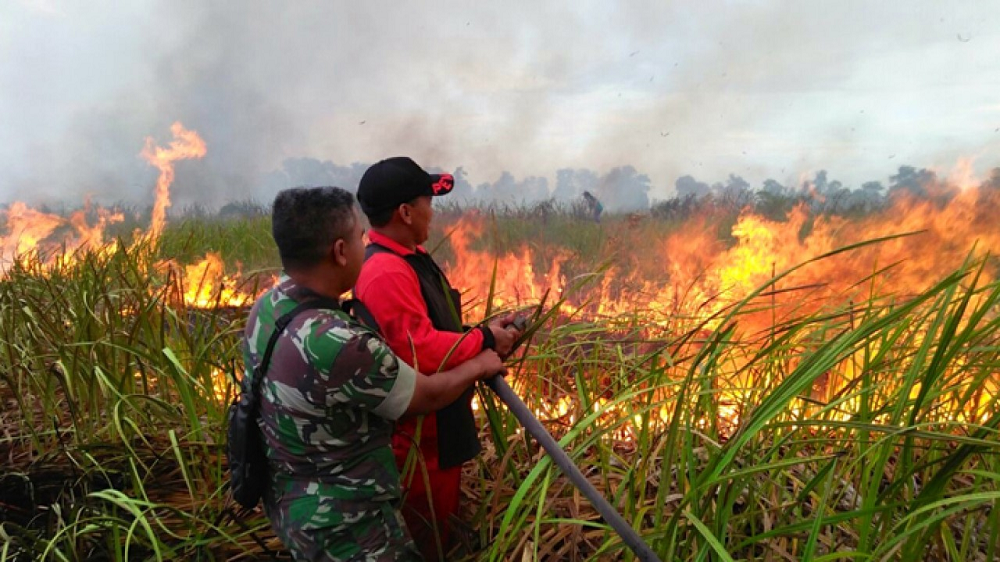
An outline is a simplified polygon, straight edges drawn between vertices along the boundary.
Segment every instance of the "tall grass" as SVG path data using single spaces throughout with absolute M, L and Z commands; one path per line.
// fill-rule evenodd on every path
M 237 370 L 237 335 L 243 314 L 187 309 L 179 295 L 174 271 L 157 268 L 156 248 L 121 244 L 112 254 L 82 253 L 72 265 L 43 269 L 38 260 L 21 261 L 0 285 L 0 312 L 3 316 L 0 340 L 0 392 L 7 403 L 1 422 L 5 432 L 0 447 L 12 463 L 2 482 L 6 498 L 22 500 L 4 502 L 4 559 L 116 560 L 154 558 L 210 559 L 215 551 L 254 546 L 246 529 L 233 521 L 224 497 L 224 468 L 220 452 L 225 395 L 218 396 L 213 388 Z M 260 526 L 259 516 L 250 526 Z
M 552 426 L 593 479 L 667 560 L 884 560 L 995 560 L 1000 539 L 996 513 L 1000 410 L 995 399 L 1000 375 L 997 307 L 1000 285 L 980 283 L 983 261 L 952 273 L 920 295 L 901 303 L 876 298 L 800 318 L 779 327 L 765 341 L 751 342 L 736 337 L 744 311 L 753 308 L 751 298 L 730 311 L 724 323 L 703 338 L 698 327 L 642 350 L 635 347 L 642 333 L 602 332 L 559 322 L 523 361 L 520 373 L 528 400 L 541 410 L 561 393 L 577 394 L 569 409 L 556 416 Z M 504 452 L 524 468 L 512 477 L 499 447 L 479 463 L 480 478 L 497 483 L 484 490 L 481 518 L 490 560 L 523 555 L 561 559 L 629 555 L 545 459 L 537 459 L 526 442 L 521 453 Z M 494 433 L 495 442 L 522 443 L 516 423 L 484 396 L 490 415 L 504 431 Z M 994 399 L 978 400 L 988 388 Z M 828 396 L 817 392 L 836 387 Z M 740 397 L 734 408 L 725 405 Z
M 775 314 L 770 330 L 748 329 L 747 321 L 771 310 L 783 275 L 710 319 L 682 316 L 652 327 L 643 310 L 612 318 L 590 318 L 579 313 L 547 314 L 511 366 L 510 380 L 588 476 L 665 560 L 1000 560 L 1000 438 L 1000 410 L 995 399 L 1000 376 L 999 284 L 987 280 L 992 262 L 971 260 L 905 301 L 871 292 L 865 301 L 829 304 L 791 318 Z M 224 489 L 223 414 L 239 365 L 238 344 L 245 310 L 188 308 L 178 294 L 181 269 L 157 266 L 166 257 L 189 261 L 215 249 L 250 273 L 276 267 L 265 218 L 245 221 L 194 220 L 171 226 L 158 246 L 119 244 L 113 252 L 80 254 L 74 263 L 47 269 L 31 258 L 14 267 L 0 283 L 0 452 L 8 460 L 0 477 L 0 560 L 250 560 L 283 556 L 260 512 L 236 515 Z M 454 558 L 494 560 L 631 559 L 627 549 L 485 388 L 479 398 L 485 452 L 465 472 L 466 546 Z M 569 217 L 552 216 L 553 229 L 530 230 L 528 218 L 498 218 L 485 248 L 516 246 L 519 232 L 541 245 L 572 246 L 579 257 L 594 256 L 595 283 L 602 275 L 595 259 L 623 224 L 574 223 Z M 574 297 L 586 299 L 586 285 Z

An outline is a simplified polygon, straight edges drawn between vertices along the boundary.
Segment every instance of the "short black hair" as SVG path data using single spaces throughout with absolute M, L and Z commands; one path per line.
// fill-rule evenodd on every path
M 367 216 L 370 226 L 377 228 L 387 226 L 391 220 L 393 215 L 399 207 L 399 204 L 395 207 L 379 211 Z M 406 204 L 415 205 L 419 197 L 417 197 L 405 202 Z M 400 203 L 401 205 L 405 203 Z
M 380 211 L 368 216 L 368 221 L 371 226 L 377 228 L 386 226 L 391 220 L 393 215 L 398 208 L 399 207 Z
M 354 212 L 355 198 L 350 192 L 338 187 L 318 187 L 310 188 L 298 187 L 281 191 L 277 195 L 272 206 L 272 235 L 278 248 L 283 267 L 287 270 L 304 269 L 317 265 L 335 241 L 346 237 L 354 226 L 355 216 Z

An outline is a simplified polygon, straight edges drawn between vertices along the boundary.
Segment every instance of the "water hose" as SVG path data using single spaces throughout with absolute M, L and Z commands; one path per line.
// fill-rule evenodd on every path
M 642 562 L 660 562 L 659 558 L 640 536 L 607 500 L 598 491 L 587 479 L 557 442 L 534 415 L 501 375 L 496 375 L 484 381 L 507 406 L 527 432 L 531 434 L 568 478 L 586 497 L 608 523 Z

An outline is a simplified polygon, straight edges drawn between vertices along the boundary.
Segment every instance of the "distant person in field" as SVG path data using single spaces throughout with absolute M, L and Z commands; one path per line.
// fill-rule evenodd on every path
M 259 365 L 277 319 L 306 301 L 321 301 L 323 308 L 306 310 L 296 315 L 277 340 L 261 386 L 260 420 L 269 466 L 270 485 L 264 494 L 264 508 L 275 532 L 297 561 L 413 561 L 422 559 L 398 511 L 401 498 L 400 479 L 390 444 L 394 421 L 400 417 L 434 411 L 458 398 L 478 380 L 502 369 L 501 359 L 491 350 L 473 354 L 434 377 L 422 377 L 396 355 L 374 331 L 355 322 L 340 306 L 339 297 L 355 284 L 364 258 L 363 227 L 351 194 L 337 187 L 288 189 L 279 193 L 273 204 L 272 231 L 284 270 L 278 284 L 254 303 L 244 334 L 244 358 L 248 374 Z
M 584 191 L 582 194 L 589 213 L 595 222 L 600 223 L 600 218 L 603 211 L 603 206 L 599 200 L 588 191 Z
M 427 240 L 433 215 L 432 198 L 450 193 L 454 180 L 449 174 L 431 175 L 408 157 L 396 157 L 380 161 L 369 168 L 360 181 L 357 198 L 372 227 L 364 265 L 355 288 L 355 296 L 363 302 L 375 317 L 390 348 L 426 378 L 430 379 L 490 349 L 506 355 L 520 333 L 509 325 L 513 320 L 513 314 L 469 331 L 463 327 L 461 297 L 422 245 Z M 427 560 L 442 560 L 452 545 L 450 518 L 458 513 L 462 466 L 482 450 L 471 406 L 472 388 L 453 402 L 435 412 L 422 417 L 406 416 L 397 423 L 392 443 L 405 491 L 403 514 L 416 543 Z

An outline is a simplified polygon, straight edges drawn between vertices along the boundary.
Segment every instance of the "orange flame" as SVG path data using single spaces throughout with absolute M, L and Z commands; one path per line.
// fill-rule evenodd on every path
M 120 213 L 98 207 L 93 209 L 88 200 L 84 209 L 73 212 L 68 218 L 32 209 L 22 202 L 14 202 L 2 215 L 9 234 L 0 237 L 0 273 L 6 273 L 15 260 L 31 258 L 37 259 L 44 267 L 58 263 L 63 265 L 72 260 L 73 254 L 80 250 L 99 250 L 105 247 L 103 236 L 105 227 L 109 224 L 122 221 L 124 216 Z M 54 240 L 56 232 L 68 228 L 72 231 L 61 238 Z M 92 212 L 97 214 L 96 224 L 88 224 L 87 215 Z
M 966 161 L 945 182 L 926 186 L 929 197 L 921 198 L 894 193 L 884 210 L 858 218 L 817 215 L 801 204 L 780 221 L 745 211 L 728 232 L 735 242 L 728 246 L 718 241 L 719 224 L 710 217 L 693 218 L 663 238 L 662 231 L 624 223 L 608 225 L 604 252 L 614 265 L 580 295 L 570 295 L 561 312 L 613 319 L 630 315 L 644 322 L 651 337 L 660 334 L 656 329 L 679 333 L 704 323 L 704 330 L 717 327 L 708 317 L 762 289 L 749 313 L 740 315 L 739 328 L 747 343 L 766 336 L 775 324 L 850 301 L 865 302 L 871 295 L 903 300 L 926 289 L 969 259 L 1000 254 L 1000 231 L 994 224 L 1000 210 L 1000 190 L 988 185 L 977 186 Z M 494 261 L 497 265 L 495 306 L 506 307 L 534 304 L 549 289 L 554 297 L 571 285 L 574 259 L 566 250 L 526 245 L 495 257 L 471 244 L 486 231 L 481 221 L 462 218 L 450 236 L 456 264 L 445 268 L 454 285 L 468 294 L 484 296 L 490 291 Z M 738 424 L 741 406 L 761 383 L 748 373 L 740 380 L 727 379 L 726 388 L 717 390 L 720 414 L 729 428 Z M 817 382 L 813 397 L 827 402 L 858 376 L 849 363 L 838 372 L 831 372 Z M 980 418 L 996 408 L 1000 374 L 993 374 L 961 417 Z M 587 415 L 567 408 L 563 397 L 553 396 L 552 403 L 537 405 L 539 417 L 547 419 Z M 627 405 L 612 404 L 602 419 L 635 420 Z M 912 234 L 830 255 L 840 248 L 907 233 Z M 475 302 L 470 308 L 473 315 L 485 312 L 486 302 Z M 991 282 L 995 271 L 983 270 L 981 282 Z M 648 418 L 656 425 L 665 421 L 666 412 Z M 774 275 L 798 268 L 769 286 Z
M 538 275 L 535 270 L 533 253 L 530 248 L 524 247 L 518 253 L 496 256 L 489 252 L 472 249 L 473 243 L 484 235 L 484 222 L 476 216 L 462 216 L 453 228 L 450 238 L 451 245 L 457 257 L 456 264 L 449 269 L 448 275 L 450 279 L 459 280 L 462 287 L 470 289 L 468 293 L 481 300 L 488 295 L 495 261 L 496 265 L 496 279 L 495 288 L 499 290 L 494 296 L 494 304 L 501 307 L 538 302 L 547 289 L 558 295 L 564 279 L 560 271 L 561 264 L 569 255 L 561 253 L 552 259 L 548 272 Z M 485 301 L 472 301 L 471 308 L 481 313 L 485 310 Z
M 168 148 L 156 147 L 153 138 L 147 138 L 141 156 L 160 171 L 156 185 L 154 206 L 152 211 L 151 224 L 144 238 L 154 242 L 158 240 L 166 224 L 166 212 L 170 204 L 170 188 L 175 177 L 174 164 L 177 160 L 203 158 L 208 151 L 204 140 L 194 131 L 186 129 L 180 122 L 175 122 L 170 129 L 174 138 Z M 214 308 L 219 306 L 238 307 L 252 302 L 254 296 L 237 290 L 240 274 L 227 275 L 222 257 L 217 253 L 210 252 L 199 262 L 185 266 L 182 278 L 182 294 L 185 305 L 197 308 Z M 175 262 L 169 260 L 162 265 L 167 268 L 178 268 Z
M 2 215 L 9 234 L 0 238 L 0 273 L 6 272 L 14 260 L 22 256 L 37 256 L 45 260 L 43 265 L 70 265 L 74 260 L 76 250 L 112 251 L 113 247 L 104 245 L 104 230 L 107 225 L 124 220 L 123 214 L 87 204 L 84 209 L 73 212 L 68 218 L 35 210 L 20 202 L 15 202 Z M 166 223 L 166 212 L 170 204 L 170 188 L 175 177 L 174 164 L 178 160 L 200 158 L 207 153 L 206 144 L 196 132 L 185 128 L 179 121 L 170 126 L 174 139 L 167 148 L 156 146 L 152 138 L 146 139 L 140 155 L 160 171 L 156 184 L 150 228 L 144 233 L 137 233 L 136 240 L 156 243 L 162 234 Z M 227 275 L 221 255 L 210 253 L 198 263 L 186 266 L 180 276 L 183 284 L 181 291 L 184 303 L 189 307 L 208 308 L 219 306 L 244 306 L 253 300 L 254 296 L 237 290 L 239 274 Z M 159 264 L 161 269 L 181 269 L 174 261 L 168 260 Z M 61 231 L 68 228 L 76 234 L 70 236 L 57 236 Z M 97 215 L 96 223 L 89 224 L 87 218 L 93 214 Z M 56 257 L 43 255 L 52 252 Z
M 44 267 L 56 264 L 66 265 L 74 261 L 73 254 L 79 250 L 111 251 L 104 243 L 104 232 L 107 225 L 122 221 L 124 217 L 121 213 L 99 207 L 92 207 L 88 200 L 84 209 L 73 212 L 67 217 L 43 212 L 29 207 L 24 202 L 15 202 L 1 215 L 6 226 L 7 234 L 0 237 L 0 273 L 6 273 L 15 260 L 28 257 L 36 258 Z M 169 189 L 174 177 L 173 162 L 180 159 L 201 158 L 206 152 L 205 142 L 193 131 L 186 130 L 180 122 L 172 124 L 171 130 L 175 138 L 167 149 L 155 146 L 152 139 L 148 137 L 141 154 L 149 162 L 160 170 L 150 228 L 141 238 L 154 241 L 158 239 L 165 225 L 166 209 L 170 206 Z M 88 215 L 96 213 L 97 217 L 95 224 L 88 224 Z M 67 228 L 72 232 L 64 233 Z
M 30 208 L 22 202 L 14 202 L 6 212 L 5 217 L 9 234 L 2 239 L 3 257 L 10 259 L 29 253 L 37 249 L 38 245 L 50 235 L 53 231 L 64 223 L 64 219 L 56 215 L 48 214 Z
M 1000 190 L 965 185 L 946 201 L 895 196 L 884 211 L 857 219 L 812 214 L 804 204 L 794 209 L 782 220 L 772 220 L 750 212 L 743 213 L 729 232 L 735 243 L 729 248 L 717 240 L 718 225 L 707 218 L 695 218 L 665 236 L 624 224 L 614 226 L 603 249 L 614 264 L 589 291 L 568 303 L 563 312 L 574 312 L 585 306 L 588 313 L 609 317 L 639 310 L 665 316 L 704 318 L 767 284 L 774 275 L 844 247 L 869 240 L 909 233 L 914 234 L 841 253 L 801 267 L 781 280 L 773 289 L 788 293 L 771 297 L 788 311 L 810 312 L 830 298 L 862 298 L 874 288 L 869 284 L 855 285 L 879 268 L 891 267 L 891 272 L 871 280 L 878 294 L 905 297 L 928 287 L 941 272 L 957 269 L 966 258 L 1000 253 L 1000 229 L 995 228 L 995 217 L 1000 210 Z M 565 273 L 576 263 L 565 249 L 556 249 L 550 256 L 541 256 L 529 245 L 494 257 L 490 252 L 472 248 L 485 229 L 482 222 L 465 216 L 456 225 L 450 239 L 456 263 L 445 268 L 449 276 L 462 291 L 481 297 L 489 294 L 494 261 L 497 265 L 495 306 L 533 305 L 548 289 L 555 296 L 572 283 Z M 474 303 L 474 312 L 485 311 L 485 303 Z
M 156 147 L 152 138 L 148 137 L 140 155 L 153 166 L 160 170 L 160 174 L 157 180 L 154 205 L 151 220 L 151 225 L 147 236 L 154 241 L 159 239 L 165 225 L 167 208 L 171 205 L 169 188 L 174 179 L 174 162 L 182 159 L 203 158 L 207 151 L 205 143 L 196 132 L 185 129 L 180 122 L 176 122 L 170 127 L 175 140 L 171 141 L 169 148 Z
M 239 272 L 228 276 L 225 272 L 225 266 L 221 255 L 216 252 L 209 252 L 201 261 L 184 267 L 183 286 L 183 299 L 187 306 L 198 308 L 214 308 L 219 306 L 234 307 L 240 307 L 245 306 L 253 302 L 256 296 L 237 290 L 241 276 Z

